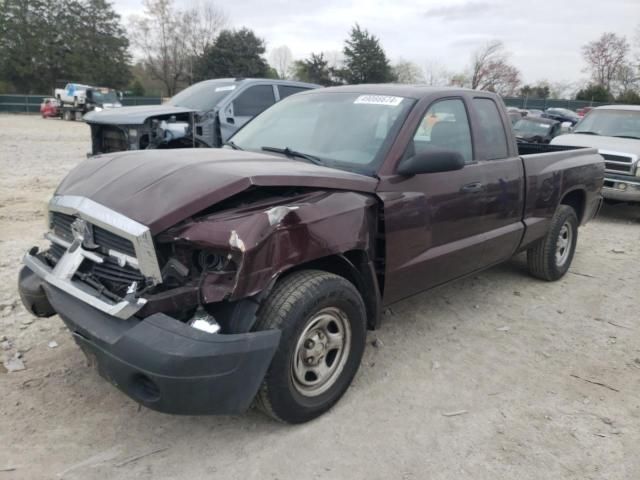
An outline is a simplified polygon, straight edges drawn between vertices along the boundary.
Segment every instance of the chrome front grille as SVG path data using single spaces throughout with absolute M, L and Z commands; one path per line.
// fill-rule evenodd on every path
M 601 151 L 600 152 L 605 161 L 605 170 L 612 173 L 628 175 L 634 175 L 636 166 L 637 158 L 635 155 L 627 155 L 622 153 Z
M 89 250 L 99 255 L 100 263 L 92 261 L 84 261 L 78 268 L 76 272 L 77 277 L 93 286 L 98 286 L 104 295 L 110 293 L 112 298 L 123 298 L 129 290 L 145 287 L 145 278 L 138 269 L 135 248 L 132 242 L 96 225 L 90 224 L 93 242 L 98 247 Z M 55 211 L 50 213 L 50 227 L 54 236 L 50 236 L 52 244 L 48 252 L 51 263 L 56 266 L 74 240 L 73 224 L 79 217 Z
M 96 243 L 106 255 L 112 250 L 125 254 L 131 257 L 135 257 L 135 249 L 132 242 L 96 225 L 92 225 L 95 244 Z M 59 212 L 51 212 L 50 218 L 52 231 L 58 236 L 69 242 L 74 241 L 71 225 L 77 217 Z
M 145 288 L 162 283 L 162 277 L 152 235 L 148 227 L 86 197 L 70 195 L 55 195 L 49 203 L 50 219 L 50 230 L 44 236 L 51 241 L 51 247 L 46 252 L 38 253 L 37 248 L 30 250 L 23 258 L 24 264 L 35 274 L 47 283 L 107 314 L 122 319 L 129 318 L 141 309 L 148 301 L 140 295 Z

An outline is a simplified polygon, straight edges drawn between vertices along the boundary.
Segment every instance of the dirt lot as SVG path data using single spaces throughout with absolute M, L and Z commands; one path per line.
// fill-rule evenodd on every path
M 640 479 L 640 316 L 640 207 L 606 207 L 598 220 L 581 229 L 578 250 L 571 272 L 559 283 L 543 283 L 527 276 L 521 259 L 395 305 L 386 312 L 383 327 L 371 335 L 364 361 L 353 387 L 329 414 L 308 424 L 294 427 L 277 424 L 255 411 L 239 417 L 180 417 L 161 414 L 140 407 L 101 379 L 85 362 L 59 318 L 33 319 L 21 306 L 15 289 L 21 254 L 35 243 L 43 244 L 45 204 L 59 181 L 90 150 L 87 125 L 21 116 L 0 116 L 0 335 L 8 338 L 0 355 L 9 358 L 21 351 L 26 370 L 9 373 L 0 365 L 0 480 L 7 479 L 211 478 L 238 479 L 343 478 L 392 479 Z

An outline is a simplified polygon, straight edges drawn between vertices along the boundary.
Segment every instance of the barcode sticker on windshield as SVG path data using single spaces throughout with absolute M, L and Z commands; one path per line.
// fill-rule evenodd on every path
M 215 92 L 228 91 L 234 90 L 236 88 L 235 85 L 231 85 L 227 86 L 223 86 L 215 88 Z
M 402 102 L 403 98 L 394 96 L 374 95 L 360 95 L 354 102 L 354 104 L 368 104 L 377 105 L 398 106 Z

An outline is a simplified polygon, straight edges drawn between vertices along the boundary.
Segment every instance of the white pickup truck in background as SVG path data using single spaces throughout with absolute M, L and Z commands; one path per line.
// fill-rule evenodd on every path
M 59 88 L 54 90 L 55 98 L 59 100 L 62 103 L 66 103 L 73 104 L 76 106 L 86 103 L 86 90 L 92 87 L 86 85 L 73 83 L 69 83 L 63 88 Z
M 640 106 L 626 105 L 611 105 L 593 108 L 578 124 L 571 134 L 555 137 L 550 143 L 559 145 L 580 146 L 597 148 L 605 161 L 605 178 L 602 193 L 604 198 L 615 201 L 632 202 L 640 202 Z
M 120 102 L 120 93 L 113 89 L 102 87 L 97 87 L 74 83 L 68 83 L 64 88 L 54 89 L 54 95 L 61 105 L 63 119 L 68 120 L 81 120 L 83 115 L 90 111 L 99 111 L 112 108 L 118 108 L 122 106 Z

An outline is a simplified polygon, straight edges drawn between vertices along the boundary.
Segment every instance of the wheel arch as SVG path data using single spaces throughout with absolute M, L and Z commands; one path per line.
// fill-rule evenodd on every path
M 573 208 L 578 218 L 578 223 L 580 226 L 583 222 L 586 205 L 586 191 L 583 189 L 578 187 L 565 193 L 560 201 L 560 205 L 567 205 Z
M 281 273 L 277 279 L 281 279 L 296 271 L 311 269 L 326 271 L 340 276 L 348 280 L 356 287 L 364 302 L 367 314 L 367 329 L 373 330 L 379 327 L 381 315 L 381 294 L 375 269 L 366 251 L 362 250 L 351 250 L 346 252 L 319 258 L 293 267 Z

